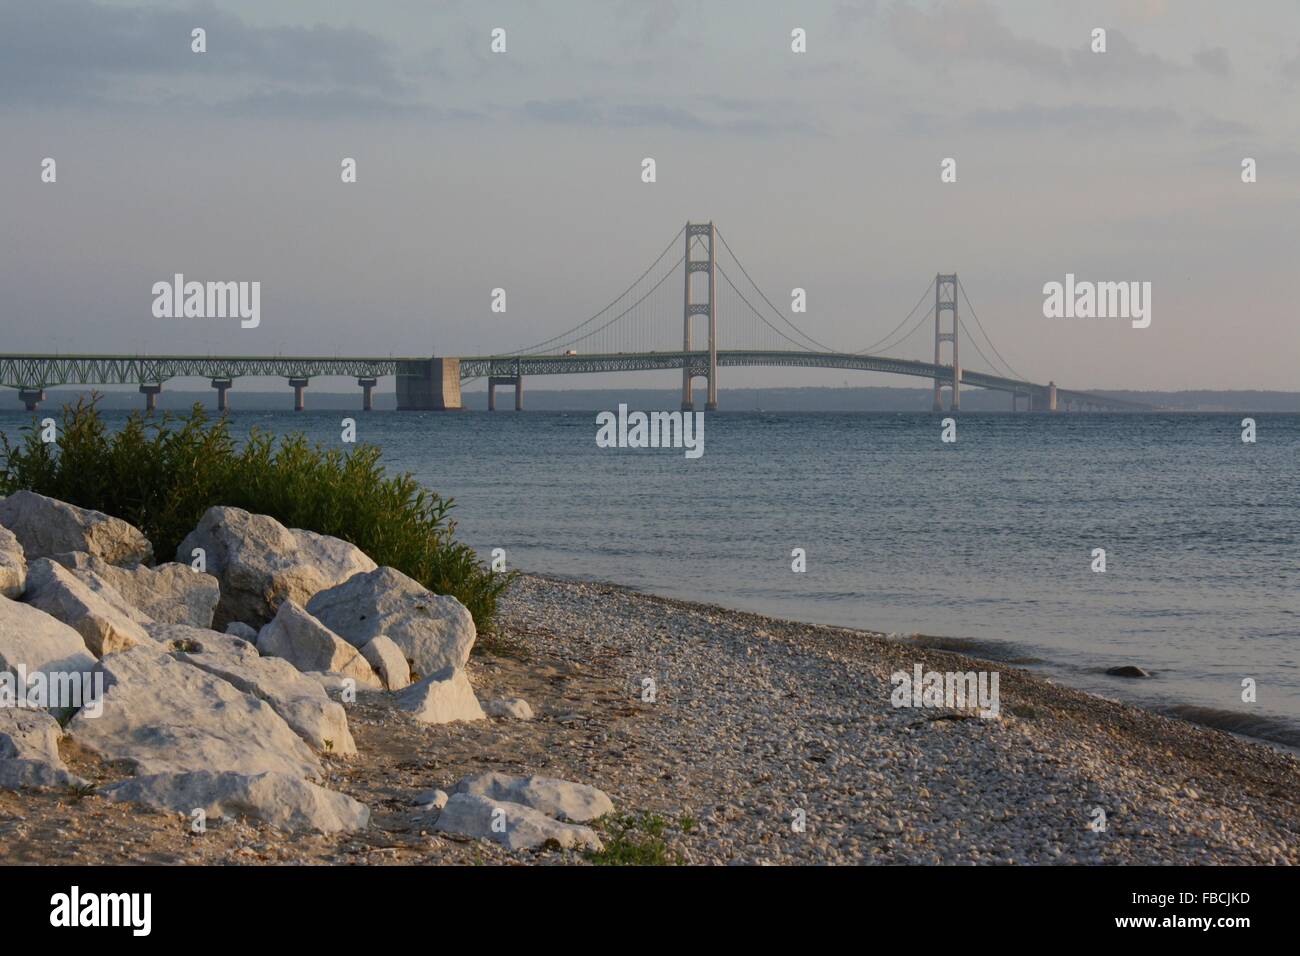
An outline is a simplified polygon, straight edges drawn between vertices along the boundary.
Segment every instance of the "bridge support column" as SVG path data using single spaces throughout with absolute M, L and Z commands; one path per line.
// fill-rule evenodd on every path
M 958 330 L 959 326 L 957 301 L 958 289 L 958 274 L 937 274 L 935 278 L 935 310 L 934 366 L 941 366 L 941 344 L 946 341 L 951 343 L 952 361 L 950 409 L 957 412 L 960 407 L 960 370 Z M 934 378 L 933 411 L 943 411 L 942 390 L 946 383 L 943 378 Z M 950 331 L 944 331 L 942 318 L 945 312 L 950 315 Z
M 684 232 L 685 243 L 684 266 L 684 353 L 692 351 L 692 318 L 701 314 L 708 317 L 708 360 L 706 410 L 716 410 L 718 406 L 717 393 L 717 335 L 715 302 L 716 298 L 716 228 L 711 221 L 707 223 L 687 223 Z M 692 381 L 694 376 L 688 360 L 683 369 L 683 391 L 681 407 L 683 411 L 693 411 Z M 707 278 L 707 302 L 693 301 L 692 278 L 695 273 L 704 273 Z M 694 247 L 702 241 L 707 247 L 707 258 L 693 259 Z
M 1049 382 L 1048 389 L 1048 411 L 1055 414 L 1058 410 L 1057 389 L 1054 382 Z
M 294 410 L 298 412 L 304 411 L 305 407 L 304 394 L 304 390 L 309 384 L 309 379 L 305 378 L 290 378 L 289 383 L 294 389 L 295 394 L 294 405 Z
M 146 411 L 150 413 L 154 412 L 156 408 L 157 395 L 161 392 L 161 384 L 140 384 L 139 389 L 140 393 L 145 395 L 146 403 Z
M 377 385 L 377 378 L 358 378 L 358 385 L 362 387 L 363 391 L 363 411 L 373 411 L 372 389 Z
M 226 413 L 228 410 L 228 401 L 227 392 L 231 388 L 233 383 L 231 379 L 215 378 L 211 380 L 211 387 L 217 390 L 218 395 L 217 406 L 217 410 L 221 413 Z
M 512 376 L 489 376 L 488 391 L 488 410 L 493 412 L 496 408 L 495 393 L 496 387 L 513 385 L 515 389 L 515 411 L 522 410 L 523 389 L 522 384 L 522 375 L 514 375 Z
M 396 370 L 397 376 L 396 385 L 398 410 L 458 410 L 462 408 L 460 362 L 459 358 L 432 358 L 427 360 L 398 361 Z
M 523 411 L 523 379 L 521 375 L 516 377 L 515 384 L 515 411 Z
M 43 388 L 23 388 L 19 390 L 19 397 L 28 412 L 34 412 L 38 410 L 39 403 L 46 400 L 46 394 Z

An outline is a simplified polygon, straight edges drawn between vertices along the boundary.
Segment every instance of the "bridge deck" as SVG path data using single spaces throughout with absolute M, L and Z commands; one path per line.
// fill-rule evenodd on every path
M 342 376 L 364 379 L 396 374 L 400 363 L 428 361 L 428 357 L 233 356 L 0 354 L 0 386 L 32 390 L 64 384 L 97 385 L 160 384 L 170 379 L 189 377 L 224 379 L 259 376 L 299 379 L 327 376 Z M 690 368 L 708 372 L 707 351 L 562 355 L 470 356 L 459 358 L 462 380 L 492 376 L 582 374 Z M 872 355 L 814 351 L 718 350 L 717 365 L 724 367 L 797 367 L 859 370 L 951 381 L 952 367 L 922 361 Z M 962 369 L 962 384 L 1028 396 L 1046 391 L 1046 385 Z M 1058 401 L 1075 401 L 1118 410 L 1148 410 L 1150 406 L 1058 388 Z

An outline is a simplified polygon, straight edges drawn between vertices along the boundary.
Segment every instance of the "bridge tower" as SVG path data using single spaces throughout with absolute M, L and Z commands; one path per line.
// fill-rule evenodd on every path
M 941 365 L 941 344 L 945 341 L 951 342 L 952 364 L 951 382 L 946 382 L 939 376 L 934 377 L 933 411 L 943 411 L 941 390 L 947 384 L 951 389 L 950 410 L 958 411 L 960 407 L 960 392 L 961 372 L 958 345 L 957 274 L 937 274 L 935 281 L 935 332 L 934 365 Z M 950 316 L 949 331 L 944 331 L 942 317 L 946 311 Z
M 716 270 L 715 251 L 716 229 L 711 220 L 707 223 L 687 223 L 685 230 L 684 287 L 684 352 L 692 352 L 692 318 L 697 315 L 708 316 L 708 368 L 686 364 L 683 369 L 683 382 L 682 411 L 693 410 L 692 380 L 697 377 L 707 377 L 707 395 L 705 409 L 711 411 L 717 409 L 717 357 L 715 295 L 716 285 Z M 707 302 L 694 302 L 692 284 L 693 275 L 700 272 L 707 274 Z M 693 248 L 698 237 L 707 243 L 707 258 L 693 259 Z

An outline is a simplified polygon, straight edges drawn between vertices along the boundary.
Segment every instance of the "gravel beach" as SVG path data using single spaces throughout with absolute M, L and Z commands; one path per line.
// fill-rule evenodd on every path
M 416 794 L 481 770 L 542 774 L 591 784 L 609 793 L 619 813 L 659 815 L 665 853 L 682 864 L 816 864 L 1280 864 L 1300 862 L 1300 759 L 1272 748 L 1059 686 L 1014 669 L 859 631 L 802 624 L 649 596 L 620 587 L 523 575 L 505 599 L 499 636 L 479 647 L 468 668 L 480 700 L 516 695 L 529 701 L 537 717 L 427 726 L 394 709 L 389 693 L 363 692 L 347 712 L 359 754 L 326 757 L 327 783 L 372 808 L 372 826 L 362 834 L 290 836 L 258 823 L 223 823 L 198 836 L 180 816 L 106 801 L 97 795 L 0 791 L 0 863 L 583 863 L 587 857 L 573 850 L 517 851 L 435 833 L 430 816 L 412 806 Z M 890 674 L 918 665 L 940 672 L 999 671 L 1001 713 L 988 719 L 945 708 L 893 707 Z M 123 778 L 65 738 L 63 756 L 74 771 L 96 784 Z

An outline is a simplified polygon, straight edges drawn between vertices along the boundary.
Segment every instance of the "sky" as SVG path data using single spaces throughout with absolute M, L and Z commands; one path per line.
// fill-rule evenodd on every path
M 807 289 L 808 313 L 792 317 L 817 340 L 850 351 L 884 335 L 907 313 L 936 272 L 957 272 L 1001 356 L 1026 377 L 1076 388 L 1299 388 L 1300 329 L 1294 291 L 1300 208 L 1300 5 L 1291 0 L 1097 0 L 935 0 L 492 2 L 277 0 L 166 3 L 125 0 L 0 0 L 0 268 L 6 352 L 453 355 L 509 351 L 572 327 L 624 290 L 687 221 L 716 221 L 756 282 L 782 308 L 795 287 Z M 1142 330 L 1121 319 L 1045 319 L 1043 286 L 1070 273 L 1083 280 L 1151 282 L 1152 324 Z M 261 282 L 261 323 L 154 317 L 152 285 L 179 272 L 190 279 Z M 723 370 L 720 385 L 916 385 L 914 378 L 779 368 Z M 671 386 L 679 372 L 534 380 L 527 387 Z M 929 358 L 934 343 L 923 331 L 894 354 Z M 357 159 L 357 183 L 341 182 L 342 158 Z M 507 312 L 491 312 L 491 289 L 508 290 Z M 194 27 L 207 31 L 207 53 L 190 51 Z M 490 52 L 492 29 L 506 30 L 506 53 Z M 957 182 L 941 182 L 940 162 L 956 159 Z M 641 182 L 642 158 L 656 159 L 656 182 Z M 806 30 L 807 52 L 791 52 L 792 29 Z M 1089 48 L 1096 27 L 1108 31 L 1105 54 Z M 1241 182 L 1244 157 L 1256 160 L 1257 182 Z M 56 159 L 57 182 L 41 182 L 44 158 Z M 986 367 L 964 347 L 963 366 Z

